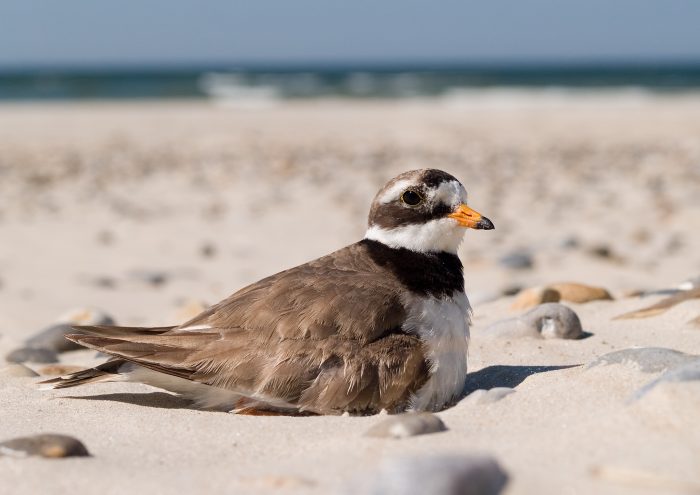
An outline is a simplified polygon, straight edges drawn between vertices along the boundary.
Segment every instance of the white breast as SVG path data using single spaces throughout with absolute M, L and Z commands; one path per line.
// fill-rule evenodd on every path
M 440 299 L 432 297 L 413 300 L 408 306 L 410 310 L 404 329 L 420 336 L 426 346 L 426 357 L 431 362 L 430 376 L 428 380 L 411 399 L 411 409 L 416 411 L 431 410 L 439 410 L 462 392 L 467 372 L 467 356 L 469 333 L 469 321 L 471 310 L 467 297 L 462 291 L 449 298 Z

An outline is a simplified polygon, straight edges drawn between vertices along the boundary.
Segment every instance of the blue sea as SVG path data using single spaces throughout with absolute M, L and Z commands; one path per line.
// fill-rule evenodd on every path
M 700 67 L 700 63 L 668 64 L 488 65 L 461 65 L 457 64 L 388 66 L 366 65 L 345 66 L 331 65 L 282 67 L 278 66 L 234 66 L 218 65 L 182 68 L 104 68 L 88 69 L 52 68 L 12 70 L 0 68 L 0 100 L 169 99 L 193 99 L 257 100 L 335 98 L 424 98 L 448 96 L 460 91 L 489 89 L 589 91 L 631 89 L 653 93 L 700 92 Z

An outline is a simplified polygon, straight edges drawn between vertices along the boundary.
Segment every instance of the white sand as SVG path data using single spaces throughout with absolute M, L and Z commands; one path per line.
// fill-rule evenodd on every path
M 361 238 L 370 199 L 386 179 L 407 168 L 440 167 L 460 177 L 469 190 L 472 205 L 495 222 L 494 232 L 469 232 L 461 251 L 469 293 L 476 302 L 469 372 L 493 366 L 565 366 L 585 363 L 604 353 L 633 346 L 659 346 L 700 354 L 700 328 L 686 322 L 700 315 L 700 300 L 688 301 L 659 316 L 637 320 L 611 320 L 616 315 L 656 302 L 659 296 L 573 305 L 591 337 L 579 341 L 485 339 L 483 329 L 491 322 L 511 316 L 510 297 L 484 303 L 504 287 L 570 280 L 604 286 L 617 296 L 631 289 L 661 289 L 700 274 L 700 97 L 600 98 L 428 102 L 290 103 L 254 111 L 192 103 L 4 105 L 0 109 L 0 355 L 6 354 L 69 308 L 88 306 L 102 307 L 124 325 L 174 325 L 182 300 L 216 301 L 260 277 L 321 255 Z M 56 461 L 0 458 L 0 493 L 235 493 L 329 493 L 388 458 L 409 453 L 480 452 L 495 456 L 509 474 L 508 494 L 572 493 L 700 493 L 700 438 L 697 382 L 663 386 L 635 404 L 627 402 L 634 390 L 658 376 L 620 364 L 586 370 L 578 366 L 525 375 L 522 368 L 505 368 L 505 373 L 523 375 L 515 393 L 493 404 L 462 403 L 440 414 L 450 431 L 402 440 L 367 439 L 361 435 L 380 417 L 246 417 L 188 409 L 184 402 L 148 387 L 129 384 L 102 384 L 51 392 L 35 391 L 33 378 L 0 378 L 0 440 L 42 432 L 68 433 L 84 441 L 94 458 Z M 515 272 L 497 265 L 499 257 L 519 247 L 532 250 L 535 268 Z M 170 279 L 155 289 L 131 274 L 137 270 L 164 271 Z M 98 363 L 89 350 L 63 354 L 62 363 Z M 618 259 L 592 257 L 589 246 L 607 245 Z M 205 243 L 217 248 L 211 259 L 199 254 Z M 574 236 L 581 247 L 564 250 L 562 242 Z M 97 278 L 110 278 L 114 288 L 96 286 Z

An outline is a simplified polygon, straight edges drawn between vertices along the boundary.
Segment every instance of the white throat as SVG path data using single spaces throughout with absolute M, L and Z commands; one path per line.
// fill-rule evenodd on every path
M 385 229 L 375 225 L 371 225 L 366 232 L 365 239 L 374 240 L 393 248 L 403 248 L 418 252 L 445 252 L 456 254 L 465 232 L 463 228 L 457 225 L 453 219 L 447 218 L 442 218 L 418 224 L 411 224 L 389 229 Z

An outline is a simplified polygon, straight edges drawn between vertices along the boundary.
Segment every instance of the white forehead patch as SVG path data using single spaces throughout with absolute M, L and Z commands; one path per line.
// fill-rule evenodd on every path
M 379 202 L 384 204 L 389 203 L 397 199 L 398 199 L 400 193 L 410 186 L 414 185 L 416 183 L 412 180 L 408 179 L 398 181 L 394 184 L 381 195 L 378 199 Z
M 447 181 L 441 183 L 437 188 L 429 192 L 430 198 L 435 201 L 448 205 L 455 206 L 462 203 L 467 203 L 467 193 L 463 186 L 457 181 Z
M 457 181 L 452 180 L 440 183 L 439 187 L 428 190 L 428 199 L 450 205 L 455 206 L 461 203 L 467 203 L 467 193 L 463 186 Z M 417 184 L 414 180 L 406 179 L 396 182 L 377 199 L 381 204 L 386 204 L 398 199 L 401 193 L 408 188 Z

